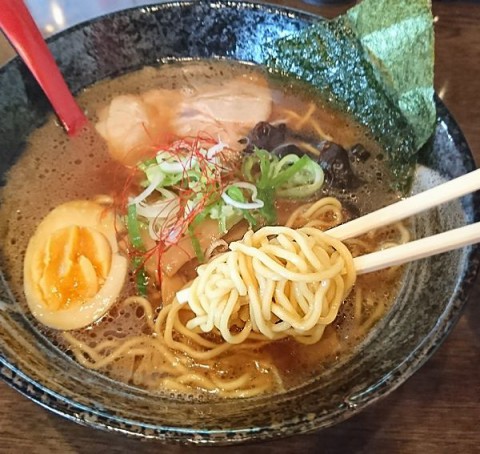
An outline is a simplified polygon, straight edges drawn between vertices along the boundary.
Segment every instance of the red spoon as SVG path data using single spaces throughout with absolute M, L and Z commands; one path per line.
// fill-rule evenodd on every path
M 22 0 L 1 0 L 0 15 L 0 27 L 6 36 L 30 70 L 50 101 L 67 133 L 71 136 L 75 135 L 88 121 L 86 117 L 74 99 L 56 63 L 30 13 Z

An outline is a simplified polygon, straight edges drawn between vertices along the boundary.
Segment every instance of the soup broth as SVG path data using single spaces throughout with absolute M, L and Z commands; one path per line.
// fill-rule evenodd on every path
M 321 160 L 322 143 L 329 141 L 348 151 L 348 160 L 356 183 L 335 185 L 330 181 L 308 198 L 287 198 L 276 200 L 277 223 L 284 224 L 298 208 L 326 197 L 336 197 L 341 203 L 344 220 L 369 212 L 396 201 L 400 196 L 391 189 L 391 180 L 382 151 L 362 130 L 311 93 L 299 82 L 271 77 L 257 67 L 229 62 L 202 61 L 149 67 L 109 80 L 101 81 L 78 95 L 78 101 L 93 123 L 99 121 L 98 112 L 118 96 L 126 94 L 140 95 L 151 90 L 178 90 L 193 92 L 205 84 L 221 86 L 227 81 L 244 78 L 267 80 L 273 103 L 267 122 L 274 127 L 285 124 L 294 144 L 305 142 L 305 152 L 311 151 L 312 160 Z M 177 392 L 184 396 L 200 397 L 210 394 L 230 397 L 249 397 L 249 384 L 241 386 L 248 391 L 235 393 L 235 382 L 253 366 L 260 375 L 276 375 L 261 392 L 279 392 L 300 386 L 310 380 L 321 376 L 322 371 L 352 352 L 364 336 L 392 305 L 401 283 L 402 269 L 396 268 L 358 277 L 353 290 L 342 304 L 333 323 L 329 324 L 318 341 L 310 345 L 299 343 L 292 335 L 276 340 L 250 340 L 250 347 L 242 347 L 241 351 L 204 362 L 190 358 L 184 360 L 184 352 L 169 350 L 164 354 L 149 349 L 148 361 L 141 350 L 145 345 L 131 347 L 129 353 L 93 367 L 119 381 L 163 393 Z M 69 139 L 53 117 L 29 137 L 27 149 L 9 172 L 6 184 L 2 189 L 0 210 L 2 263 L 12 290 L 23 310 L 28 313 L 24 292 L 24 261 L 28 243 L 42 219 L 57 206 L 75 199 L 95 200 L 100 195 L 108 196 L 117 206 L 127 190 L 138 184 L 131 166 L 125 166 L 112 158 L 105 142 L 92 127 L 75 139 Z M 102 343 L 125 341 L 142 336 L 156 340 L 149 323 L 148 307 L 139 304 L 125 305 L 116 302 L 102 318 L 84 328 L 66 332 L 48 328 L 33 320 L 34 325 L 67 353 L 75 352 L 81 344 L 93 350 Z M 354 256 L 404 241 L 408 236 L 408 228 L 399 224 L 346 243 Z M 164 377 L 165 370 L 175 368 L 177 363 L 192 368 L 196 374 L 211 374 L 212 369 L 221 382 L 219 389 L 227 390 L 224 394 L 213 387 L 205 387 L 196 379 L 175 382 L 175 377 Z M 151 305 L 153 317 L 157 316 L 164 304 L 159 283 L 150 276 L 146 297 Z M 138 294 L 135 270 L 131 267 L 118 301 Z M 178 271 L 186 283 L 196 276 L 198 260 L 191 260 Z M 291 227 L 301 227 L 309 221 L 300 214 Z M 117 226 L 120 248 L 126 234 Z M 335 214 L 327 214 L 326 222 L 336 223 Z M 215 333 L 204 335 L 207 340 L 215 342 Z

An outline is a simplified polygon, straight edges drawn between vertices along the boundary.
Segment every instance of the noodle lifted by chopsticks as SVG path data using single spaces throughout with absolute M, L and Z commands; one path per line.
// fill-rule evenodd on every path
M 187 289 L 178 293 L 179 302 L 186 303 L 195 315 L 185 326 L 192 331 L 211 332 L 219 333 L 228 344 L 239 344 L 248 339 L 264 339 L 275 340 L 290 336 L 302 343 L 309 344 L 318 342 L 325 328 L 335 320 L 340 306 L 349 293 L 356 279 L 352 256 L 344 244 L 315 228 L 305 227 L 297 230 L 286 227 L 264 227 L 256 232 L 248 231 L 242 241 L 230 243 L 230 251 L 216 257 L 210 263 L 198 267 L 198 276 Z

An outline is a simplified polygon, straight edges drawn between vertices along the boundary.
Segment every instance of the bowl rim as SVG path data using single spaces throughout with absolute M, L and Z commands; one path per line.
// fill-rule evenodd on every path
M 210 438 L 212 430 L 194 430 L 183 427 L 173 427 L 160 424 L 153 425 L 134 420 L 127 419 L 85 405 L 51 390 L 24 373 L 0 354 L 0 379 L 23 395 L 53 413 L 84 426 L 121 434 L 140 439 L 153 439 L 184 444 L 221 445 L 244 443 L 254 441 L 263 441 L 306 433 L 303 420 L 289 422 L 287 418 L 282 422 L 286 430 L 281 431 L 276 427 L 262 427 L 246 429 L 233 429 L 217 430 L 214 437 Z M 318 414 L 311 422 L 312 431 L 334 425 L 358 413 L 395 390 L 412 376 L 434 353 L 440 346 L 458 321 L 468 300 L 469 294 L 480 268 L 480 245 L 470 246 L 463 261 L 466 270 L 461 277 L 452 297 L 453 304 L 446 308 L 435 326 L 422 341 L 401 364 L 397 364 L 391 373 L 401 365 L 403 369 L 401 376 L 383 387 L 385 376 L 376 383 L 377 391 L 366 400 L 331 414 L 327 421 Z M 205 3 L 231 9 L 254 9 L 273 14 L 287 15 L 308 22 L 322 19 L 321 16 L 297 8 L 245 0 L 211 1 Z M 105 14 L 77 24 L 49 37 L 46 42 L 52 42 L 85 26 L 133 10 L 147 8 L 153 11 L 164 9 L 188 7 L 202 2 L 200 0 L 189 0 L 181 2 L 175 1 L 139 5 Z M 456 136 L 455 144 L 463 147 L 462 154 L 466 167 L 472 170 L 476 167 L 474 159 L 467 142 L 457 123 L 441 100 L 436 96 L 437 120 L 441 119 L 446 125 L 450 136 Z M 480 197 L 473 196 L 472 202 L 475 219 L 480 218 Z M 20 61 L 18 55 L 0 67 L 0 72 Z M 79 412 L 89 412 L 91 418 L 81 417 Z

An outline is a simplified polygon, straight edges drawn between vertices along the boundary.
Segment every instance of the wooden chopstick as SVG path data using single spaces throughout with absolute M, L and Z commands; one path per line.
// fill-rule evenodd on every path
M 430 189 L 368 214 L 328 230 L 327 234 L 343 241 L 343 240 L 356 237 L 373 229 L 394 223 L 408 217 L 480 189 L 480 169 L 476 170 Z
M 354 264 L 357 275 L 363 274 L 371 272 L 431 256 L 476 243 L 480 241 L 480 222 L 472 224 L 435 235 L 361 256 L 354 258 Z
M 421 212 L 480 189 L 480 168 L 474 171 L 433 188 L 403 200 L 331 229 L 326 232 L 330 235 L 341 240 L 355 237 L 376 228 L 391 224 Z M 480 222 L 472 224 L 425 238 L 354 258 L 355 267 L 357 274 L 363 274 L 427 257 L 465 246 L 480 242 Z

